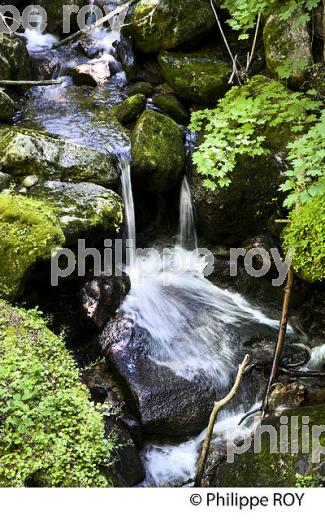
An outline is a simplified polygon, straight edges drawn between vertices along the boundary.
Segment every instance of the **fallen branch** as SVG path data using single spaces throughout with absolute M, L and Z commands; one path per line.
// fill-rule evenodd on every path
M 57 79 L 59 80 L 0 80 L 0 85 L 7 86 L 46 86 L 62 84 L 62 79 Z
M 102 26 L 102 25 L 121 13 L 140 0 L 132 0 L 124 4 L 116 9 L 110 13 L 104 16 L 92 24 L 86 27 L 82 30 L 80 30 L 75 33 L 56 43 L 52 47 L 52 49 L 56 49 L 81 37 L 95 29 Z
M 253 59 L 257 42 L 257 38 L 261 21 L 261 14 L 259 14 L 257 20 L 254 37 L 252 48 L 250 53 L 248 53 L 248 55 L 246 67 L 246 73 L 248 73 Z
M 268 383 L 263 402 L 262 409 L 262 417 L 266 417 L 265 416 L 268 410 L 268 399 L 271 387 L 277 375 L 280 361 L 283 350 L 287 327 L 288 319 L 288 314 L 294 280 L 294 272 L 291 264 L 288 271 L 288 272 L 286 285 L 279 328 L 279 332 L 273 359 L 272 367 Z
M 194 487 L 200 487 L 203 476 L 207 458 L 210 446 L 213 433 L 214 426 L 219 412 L 234 396 L 236 394 L 242 380 L 244 373 L 249 361 L 249 357 L 250 356 L 246 355 L 243 361 L 239 366 L 237 376 L 234 384 L 232 388 L 226 397 L 219 401 L 215 402 L 214 407 L 210 416 L 207 433 L 203 444 L 200 456 L 198 463 Z

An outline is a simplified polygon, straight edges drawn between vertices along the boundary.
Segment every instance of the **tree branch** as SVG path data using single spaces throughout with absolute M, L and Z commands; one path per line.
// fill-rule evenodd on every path
M 232 388 L 226 397 L 219 401 L 215 402 L 214 407 L 210 416 L 207 433 L 204 441 L 198 463 L 194 487 L 200 487 L 203 475 L 210 446 L 213 433 L 214 426 L 219 412 L 234 396 L 236 394 L 242 380 L 244 373 L 249 361 L 249 357 L 250 356 L 246 355 L 243 361 L 239 366 L 237 376 L 234 384 Z

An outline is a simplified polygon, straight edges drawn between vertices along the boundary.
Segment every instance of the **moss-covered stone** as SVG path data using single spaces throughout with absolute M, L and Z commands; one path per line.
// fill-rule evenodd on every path
M 159 56 L 159 61 L 164 77 L 173 89 L 176 95 L 182 99 L 193 103 L 209 105 L 214 104 L 225 92 L 227 88 L 227 84 L 231 71 L 230 65 L 220 58 L 220 54 L 214 52 L 178 53 L 161 52 Z
M 52 250 L 64 244 L 64 236 L 58 219 L 50 208 L 41 202 L 30 200 L 18 195 L 0 194 L 0 255 L 1 259 L 0 270 L 0 296 L 9 299 L 14 299 L 22 290 L 25 281 L 36 262 L 45 259 L 50 259 Z
M 26 43 L 21 38 L 17 38 L 6 35 L 2 35 L 3 37 L 0 43 L 0 79 L 11 80 L 26 80 L 31 79 L 31 64 L 29 55 L 26 47 Z
M 142 94 L 135 94 L 119 104 L 114 106 L 112 110 L 112 114 L 116 117 L 121 124 L 127 125 L 135 121 L 145 108 L 146 104 L 146 97 Z
M 90 395 L 85 386 L 81 384 L 75 363 L 62 341 L 51 332 L 36 311 L 26 311 L 12 307 L 0 299 L 0 397 L 1 419 L 0 468 L 0 487 L 106 487 L 110 484 L 101 472 L 101 466 L 106 464 L 113 447 L 111 442 L 105 439 L 103 418 L 99 408 L 94 406 L 89 399 Z
M 152 100 L 154 105 L 160 110 L 167 115 L 168 115 L 178 123 L 184 125 L 188 124 L 189 120 L 189 112 L 185 107 L 174 95 L 170 94 L 164 95 L 155 95 Z
M 269 433 L 261 431 L 261 449 L 254 452 L 253 444 L 246 452 L 236 456 L 233 463 L 224 462 L 218 465 L 213 472 L 213 476 L 208 483 L 214 487 L 292 487 L 299 485 L 317 486 L 324 485 L 324 474 L 321 466 L 325 455 L 321 455 L 319 461 L 313 460 L 312 435 L 312 428 L 319 426 L 323 429 L 320 435 L 320 446 L 325 447 L 325 435 L 324 431 L 325 417 L 325 405 L 309 407 L 282 413 L 288 418 L 288 448 L 286 448 L 284 434 L 279 435 L 280 421 L 278 417 L 266 419 L 262 426 L 272 426 L 277 435 L 276 442 L 272 453 Z M 308 426 L 304 426 L 304 434 L 302 427 L 302 417 L 306 417 Z M 316 456 L 315 446 L 313 451 Z M 209 474 L 213 471 L 209 468 Z M 317 440 L 315 433 L 313 437 Z M 282 445 L 280 444 L 282 436 Z
M 34 199 L 42 202 L 51 207 L 53 211 L 58 218 L 67 243 L 74 243 L 78 238 L 85 239 L 94 231 L 115 234 L 118 230 L 123 221 L 123 206 L 122 201 L 118 195 L 110 190 L 94 184 L 88 183 L 80 183 L 76 184 L 53 181 L 49 181 L 42 184 L 38 184 L 30 190 L 29 195 Z
M 302 26 L 297 22 L 301 15 L 301 11 L 297 11 L 287 20 L 282 20 L 279 15 L 273 14 L 268 18 L 264 28 L 263 35 L 267 68 L 272 75 L 279 78 L 288 80 L 290 86 L 296 86 L 301 84 L 306 77 L 306 70 L 313 62 L 309 32 L 307 24 Z
M 142 0 L 132 7 L 129 13 L 127 21 L 131 24 L 127 27 L 127 31 L 131 36 L 137 50 L 147 53 L 157 52 L 161 50 L 165 50 L 174 49 L 186 44 L 207 33 L 215 24 L 215 19 L 209 3 L 205 0 L 182 0 L 182 2 L 176 2 L 173 0 L 162 0 L 157 4 L 156 0 Z M 153 16 L 148 16 L 151 12 Z
M 11 98 L 2 90 L 0 88 L 0 121 L 3 122 L 7 122 L 11 120 L 13 116 L 15 111 L 15 107 L 13 102 Z
M 137 122 L 131 136 L 132 152 L 132 170 L 135 175 L 143 176 L 141 187 L 144 191 L 155 192 L 163 192 L 172 188 L 180 179 L 185 170 L 185 151 L 183 143 L 184 138 L 182 129 L 171 119 L 164 115 L 151 110 L 145 110 Z
M 44 7 L 47 13 L 47 31 L 51 33 L 58 34 L 64 34 L 64 22 L 67 23 L 68 16 L 63 11 L 64 7 L 77 6 L 79 11 L 85 4 L 84 0 L 38 0 L 38 5 Z M 65 35 L 66 36 L 67 28 L 68 30 L 68 32 L 77 27 L 77 15 L 74 10 L 73 13 L 70 17 L 71 23 L 71 27 L 66 28 Z
M 109 186 L 113 186 L 117 184 L 119 177 L 119 173 L 110 155 L 101 153 L 93 149 L 51 137 L 44 133 L 22 128 L 12 128 L 2 134 L 0 138 L 0 169 L 16 177 L 36 174 L 42 179 L 49 179 L 75 181 L 87 181 Z
M 133 96 L 137 94 L 141 94 L 148 98 L 152 95 L 153 91 L 153 87 L 151 83 L 143 81 L 139 81 L 129 86 L 128 90 L 127 91 L 129 96 Z

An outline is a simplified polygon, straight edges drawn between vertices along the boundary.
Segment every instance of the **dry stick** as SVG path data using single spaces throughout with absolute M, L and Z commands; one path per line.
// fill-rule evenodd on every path
M 290 302 L 294 280 L 294 272 L 291 264 L 289 267 L 283 302 L 278 336 L 275 350 L 273 360 L 272 367 L 268 383 L 263 402 L 262 409 L 262 417 L 266 417 L 265 416 L 268 410 L 268 399 L 271 387 L 276 377 L 278 370 L 281 357 L 283 350 L 287 327 L 288 319 L 288 314 Z
M 73 41 L 83 36 L 94 29 L 101 26 L 106 22 L 110 20 L 121 13 L 139 0 L 134 0 L 124 4 L 116 9 L 110 13 L 101 18 L 92 24 L 86 27 L 82 30 L 80 30 L 64 39 L 56 43 L 52 46 L 53 50 L 57 48 Z
M 214 0 L 210 0 L 210 3 L 220 31 L 225 44 L 233 65 L 233 72 L 230 78 L 229 83 L 232 83 L 234 76 L 236 75 L 238 79 L 239 83 L 240 83 L 239 75 L 236 63 L 236 57 L 234 57 L 232 53 L 225 35 L 220 21 L 218 15 L 216 8 L 214 4 Z
M 249 361 L 249 357 L 250 356 L 246 355 L 243 361 L 239 366 L 237 376 L 234 384 L 232 388 L 226 397 L 219 401 L 214 403 L 214 407 L 210 416 L 207 433 L 203 444 L 200 456 L 198 463 L 194 487 L 200 487 L 205 467 L 210 445 L 214 427 L 219 411 L 233 398 L 237 391 L 239 387 L 243 377 L 244 373 Z
M 58 79 L 60 80 L 0 80 L 0 85 L 7 86 L 46 86 L 62 84 L 62 80 Z
M 248 57 L 246 68 L 246 72 L 248 72 L 254 56 L 257 40 L 257 38 L 261 21 L 261 14 L 259 14 L 257 20 L 254 38 L 252 48 L 250 53 L 248 56 Z

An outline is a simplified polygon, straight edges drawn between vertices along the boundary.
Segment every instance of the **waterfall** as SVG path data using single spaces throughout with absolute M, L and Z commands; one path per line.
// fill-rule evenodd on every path
M 125 221 L 127 245 L 126 251 L 127 253 L 127 258 L 126 263 L 128 267 L 132 267 L 135 263 L 136 255 L 136 233 L 135 216 L 133 196 L 132 190 L 131 175 L 130 158 L 125 154 L 120 160 L 122 193 L 124 204 Z
M 183 180 L 181 188 L 180 203 L 180 208 L 179 243 L 182 248 L 188 250 L 192 250 L 197 249 L 197 237 L 194 213 L 194 210 L 192 202 L 192 196 L 190 186 L 186 175 Z

